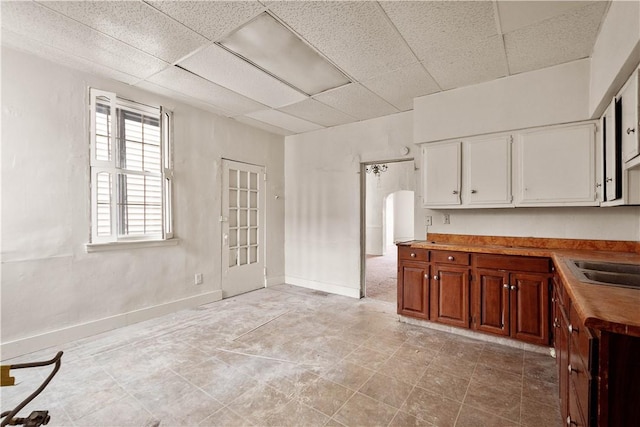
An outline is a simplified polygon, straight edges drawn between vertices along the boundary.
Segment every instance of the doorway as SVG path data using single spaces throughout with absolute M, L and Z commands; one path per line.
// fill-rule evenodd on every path
M 362 210 L 361 215 L 362 227 L 362 253 L 361 296 L 395 304 L 397 300 L 397 253 L 396 242 L 414 239 L 414 218 L 415 176 L 413 160 L 366 163 L 362 168 Z
M 221 217 L 222 229 L 222 297 L 226 298 L 265 287 L 264 270 L 265 265 L 264 248 L 265 203 L 264 190 L 264 167 L 223 159 L 222 200 L 222 213 Z

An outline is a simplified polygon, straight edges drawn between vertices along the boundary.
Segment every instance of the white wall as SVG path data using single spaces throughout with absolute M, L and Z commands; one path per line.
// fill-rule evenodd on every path
M 384 230 L 385 218 L 383 214 L 385 208 L 385 200 L 387 196 L 400 190 L 407 190 L 414 191 L 415 185 L 414 162 L 393 162 L 387 164 L 388 169 L 378 177 L 370 173 L 365 175 L 366 187 L 366 254 L 373 255 L 383 255 L 385 248 Z M 394 221 L 394 238 L 412 237 L 413 231 L 413 202 L 408 212 L 404 212 L 403 208 L 398 206 L 396 208 L 401 216 Z M 406 196 L 394 200 L 394 205 L 399 203 L 406 207 Z M 393 240 L 385 244 L 393 244 Z M 411 226 L 407 232 L 407 225 Z
M 414 204 L 415 192 L 413 191 L 402 190 L 394 193 L 394 241 L 406 241 L 414 239 Z M 394 242 L 388 242 L 388 244 L 392 244 Z
M 640 1 L 612 1 L 595 43 L 590 66 L 590 91 L 589 114 L 595 118 L 600 117 L 613 97 L 623 85 L 633 69 L 637 68 L 640 58 Z
M 430 142 L 473 135 L 583 120 L 588 119 L 589 85 L 589 60 L 585 59 L 556 66 L 503 78 L 496 80 L 421 97 L 414 99 L 414 143 Z
M 360 288 L 360 167 L 362 162 L 379 161 L 404 158 L 409 159 L 419 154 L 418 148 L 412 144 L 412 113 L 402 113 L 289 137 L 285 138 L 285 266 L 287 283 L 298 285 L 359 298 Z M 408 155 L 402 155 L 402 149 L 405 145 L 412 149 Z
M 269 176 L 267 184 L 267 264 L 270 280 L 282 282 L 284 275 L 284 204 L 272 196 L 284 191 L 284 145 L 283 138 L 135 88 L 75 71 L 30 55 L 2 48 L 2 283 L 2 359 L 170 311 L 221 298 L 220 262 L 221 157 L 265 165 Z M 87 90 L 89 86 L 116 92 L 121 96 L 147 103 L 165 106 L 174 111 L 175 161 L 174 224 L 178 245 L 91 253 L 85 252 L 89 234 L 89 167 Z M 204 285 L 194 286 L 193 280 L 195 272 L 204 273 Z

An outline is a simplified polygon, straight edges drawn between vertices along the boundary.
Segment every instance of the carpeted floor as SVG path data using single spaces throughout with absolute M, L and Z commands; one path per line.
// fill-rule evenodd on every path
M 382 256 L 366 255 L 366 281 L 365 296 L 373 299 L 396 303 L 397 299 L 397 246 L 388 247 L 386 254 Z

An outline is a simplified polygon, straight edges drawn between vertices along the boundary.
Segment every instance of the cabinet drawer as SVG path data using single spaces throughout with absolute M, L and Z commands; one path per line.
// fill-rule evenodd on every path
M 502 270 L 519 271 L 547 273 L 551 271 L 552 263 L 550 259 L 546 258 L 530 257 L 525 257 L 509 255 L 481 254 L 474 254 L 474 259 L 475 267 L 482 268 Z
M 424 261 L 429 261 L 429 254 L 428 250 L 419 248 L 413 248 L 406 246 L 398 246 L 398 255 L 399 259 L 413 260 Z
M 431 251 L 431 258 L 432 262 L 447 264 L 464 265 L 469 265 L 470 261 L 470 255 L 464 252 L 448 251 Z
M 566 426 L 584 427 L 588 426 L 585 420 L 585 415 L 579 405 L 578 401 L 578 397 L 574 388 L 570 386 L 569 395 L 569 401 L 568 416 L 566 420 Z
M 583 324 L 579 319 L 578 315 L 574 307 L 570 307 L 569 318 L 570 322 L 568 327 L 570 336 L 571 343 L 570 345 L 572 354 L 575 353 L 581 358 L 585 365 L 585 368 L 592 373 L 597 366 L 597 360 L 596 341 L 590 331 Z

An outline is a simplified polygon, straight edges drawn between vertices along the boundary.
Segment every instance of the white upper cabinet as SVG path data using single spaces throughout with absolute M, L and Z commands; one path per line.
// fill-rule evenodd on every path
M 621 125 L 620 129 L 621 137 L 622 161 L 627 162 L 640 154 L 639 124 L 638 103 L 638 84 L 639 72 L 636 70 L 632 75 L 623 88 L 617 98 L 621 104 Z
M 460 193 L 461 181 L 460 165 L 461 157 L 461 142 L 448 142 L 446 143 L 436 143 L 426 144 L 422 147 L 423 187 L 423 205 L 426 207 L 449 207 L 460 205 L 461 201 Z
M 517 140 L 517 191 L 516 206 L 598 206 L 595 188 L 595 126 L 591 123 L 583 123 L 542 128 L 519 132 Z
M 463 146 L 463 172 L 464 176 L 463 193 L 463 203 L 472 207 L 507 207 L 512 206 L 511 177 L 511 135 L 502 135 L 502 136 L 465 140 Z
M 622 195 L 621 187 L 622 183 L 621 166 L 621 155 L 619 143 L 616 142 L 615 119 L 616 115 L 615 113 L 619 104 L 615 99 L 606 111 L 601 121 L 603 130 L 603 140 L 604 168 L 603 172 L 604 178 L 604 187 L 603 202 L 609 202 L 619 199 Z

